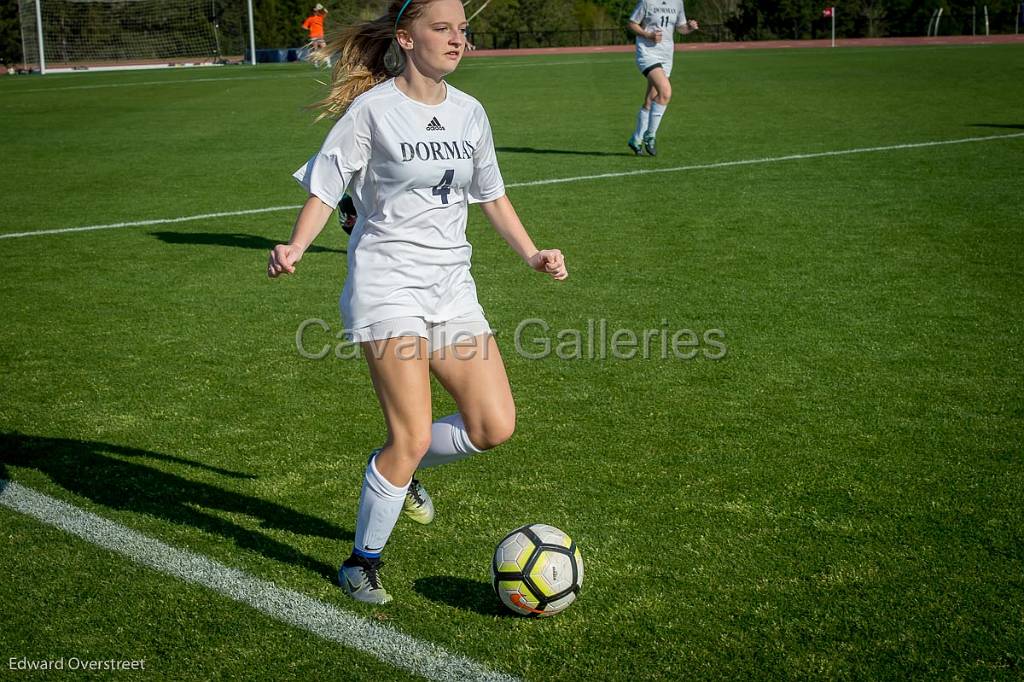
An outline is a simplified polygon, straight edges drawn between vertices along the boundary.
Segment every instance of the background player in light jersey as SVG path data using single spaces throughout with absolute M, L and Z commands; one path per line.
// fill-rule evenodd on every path
M 628 27 L 636 36 L 636 64 L 647 80 L 644 103 L 638 114 L 634 133 L 627 144 L 638 156 L 645 150 L 651 155 L 656 155 L 656 133 L 672 95 L 670 80 L 674 54 L 674 30 L 686 35 L 699 29 L 698 21 L 686 20 L 683 0 L 640 0 L 630 16 Z
M 380 579 L 380 555 L 402 510 L 423 524 L 433 520 L 433 504 L 414 474 L 417 468 L 451 462 L 496 446 L 511 437 L 515 424 L 515 407 L 502 359 L 478 301 L 470 267 L 471 246 L 466 239 L 468 203 L 479 203 L 493 227 L 530 267 L 561 281 L 569 275 L 559 250 L 537 250 L 505 194 L 487 116 L 479 102 L 443 81 L 459 64 L 465 48 L 466 17 L 460 0 L 410 0 L 392 3 L 386 16 L 354 26 L 331 41 L 326 50 L 339 55 L 329 96 L 321 104 L 327 114 L 341 115 L 320 149 L 295 176 L 310 192 L 286 245 L 277 245 L 269 255 L 268 276 L 291 273 L 347 189 L 359 214 L 348 247 L 348 274 L 339 304 L 348 335 L 361 344 L 389 433 L 384 447 L 372 452 L 364 474 L 352 554 L 339 569 L 339 585 L 356 600 L 384 604 L 391 600 Z M 459 412 L 432 422 L 429 373 L 433 373 L 455 401 Z

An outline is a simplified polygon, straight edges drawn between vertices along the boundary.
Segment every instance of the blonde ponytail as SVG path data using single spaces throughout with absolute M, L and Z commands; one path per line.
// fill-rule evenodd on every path
M 333 63 L 330 91 L 324 99 L 314 104 L 310 108 L 321 110 L 316 121 L 326 118 L 340 118 L 355 99 L 386 79 L 400 73 L 404 60 L 398 68 L 390 70 L 385 66 L 388 50 L 402 52 L 395 43 L 396 19 L 399 28 L 408 29 L 409 24 L 421 14 L 423 6 L 431 0 L 414 0 L 402 11 L 405 2 L 392 2 L 387 14 L 376 19 L 355 24 L 332 36 L 325 46 L 313 52 L 313 60 L 318 63 Z

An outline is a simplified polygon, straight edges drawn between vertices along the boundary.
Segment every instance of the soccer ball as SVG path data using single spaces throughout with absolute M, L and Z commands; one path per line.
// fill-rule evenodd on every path
M 580 551 L 569 536 L 557 528 L 542 523 L 522 526 L 508 534 L 497 546 L 491 566 L 492 582 L 495 592 L 503 604 L 515 613 L 530 617 L 544 617 L 554 615 L 566 609 L 576 598 L 583 582 L 584 572 Z

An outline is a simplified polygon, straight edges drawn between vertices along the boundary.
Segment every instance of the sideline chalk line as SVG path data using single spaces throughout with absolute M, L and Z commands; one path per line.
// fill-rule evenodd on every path
M 654 174 L 717 169 L 739 166 L 756 165 L 798 160 L 803 160 L 900 150 L 914 149 L 1023 138 L 1024 132 L 1000 135 L 973 137 L 819 152 L 792 154 L 782 156 L 720 162 L 663 168 L 645 169 L 510 183 L 506 183 L 506 188 L 518 188 Z M 141 221 L 123 222 L 97 225 L 5 233 L 0 234 L 0 240 L 25 237 L 111 229 L 126 227 L 150 226 L 225 217 L 230 217 L 299 209 L 302 205 L 291 205 L 187 216 Z
M 466 680 L 493 682 L 519 682 L 518 678 L 492 670 L 470 659 L 453 654 L 434 644 L 417 639 L 386 626 L 347 612 L 327 603 L 226 566 L 202 555 L 173 547 L 136 531 L 14 482 L 0 479 L 0 505 L 29 516 L 167 575 L 208 588 L 286 623 L 306 630 L 322 638 L 371 655 L 385 663 L 437 682 L 455 682 Z

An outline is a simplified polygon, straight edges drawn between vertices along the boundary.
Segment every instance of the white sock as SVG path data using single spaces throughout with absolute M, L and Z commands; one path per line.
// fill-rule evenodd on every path
M 481 452 L 470 440 L 461 414 L 455 413 L 435 421 L 432 425 L 432 437 L 429 449 L 419 465 L 420 469 L 451 463 Z
M 649 118 L 651 112 L 647 109 L 642 108 L 637 115 L 636 126 L 634 134 L 634 139 L 641 140 L 646 130 L 647 132 Z
M 667 105 L 663 105 L 653 102 L 651 107 L 647 131 L 648 134 L 653 137 L 655 136 L 663 116 L 667 108 Z
M 375 465 L 376 455 L 367 464 L 361 493 L 355 533 L 354 552 L 359 555 L 370 558 L 378 557 L 386 544 L 401 513 L 408 486 L 397 487 L 390 483 L 377 469 Z

